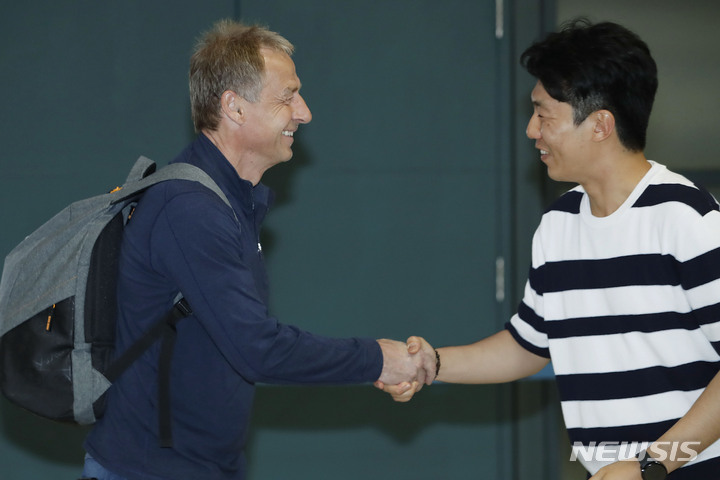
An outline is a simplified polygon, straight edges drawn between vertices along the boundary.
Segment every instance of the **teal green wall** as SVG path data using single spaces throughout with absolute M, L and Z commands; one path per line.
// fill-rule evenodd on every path
M 295 61 L 314 120 L 298 132 L 293 160 L 270 171 L 264 180 L 280 194 L 263 235 L 273 293 L 272 309 L 279 319 L 322 334 L 402 338 L 419 333 L 437 345 L 469 343 L 500 328 L 514 309 L 529 227 L 539 214 L 537 170 L 531 145 L 522 137 L 531 82 L 517 67 L 517 53 L 545 27 L 549 1 L 505 2 L 502 37 L 496 36 L 496 0 L 408 0 L 354 2 L 237 0 L 196 2 L 145 2 L 41 1 L 4 7 L 0 21 L 0 87 L 5 94 L 0 144 L 1 255 L 5 255 L 20 239 L 66 203 L 113 188 L 141 153 L 163 164 L 193 138 L 187 96 L 186 67 L 194 39 L 220 17 L 239 17 L 267 24 L 296 43 Z M 545 428 L 555 420 L 553 388 L 540 381 L 516 386 L 433 386 L 422 391 L 410 405 L 396 404 L 369 386 L 305 387 L 259 386 L 250 440 L 250 479 L 397 478 L 556 478 L 548 452 L 558 440 Z M 80 471 L 84 430 L 38 420 L 3 401 L 0 405 L 0 474 L 1 479 L 74 478 Z M 505 297 L 496 298 L 496 259 L 506 263 Z
M 0 251 L 6 252 L 42 221 L 70 201 L 98 193 L 121 182 L 134 161 L 141 153 L 164 164 L 193 137 L 187 98 L 187 64 L 193 40 L 216 19 L 233 14 L 235 2 L 215 0 L 200 2 L 184 0 L 169 3 L 143 1 L 101 2 L 89 0 L 36 0 L 31 2 L 4 2 L 0 11 L 0 87 L 3 95 L 0 166 L 0 203 L 6 207 L 0 210 Z

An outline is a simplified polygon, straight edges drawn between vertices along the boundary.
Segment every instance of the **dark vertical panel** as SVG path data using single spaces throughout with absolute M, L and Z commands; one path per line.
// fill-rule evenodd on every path
M 513 86 L 512 103 L 512 131 L 511 135 L 513 178 L 513 210 L 511 227 L 513 231 L 511 266 L 507 271 L 513 282 L 509 292 L 513 309 L 521 299 L 530 263 L 532 236 L 549 199 L 546 190 L 547 183 L 545 166 L 541 163 L 533 142 L 525 134 L 526 126 L 532 112 L 530 93 L 536 81 L 519 65 L 519 56 L 533 42 L 555 27 L 555 0 L 543 0 L 529 4 L 525 2 L 511 1 L 517 13 L 511 18 L 511 24 L 513 43 L 510 64 Z M 530 478 L 549 480 L 561 478 L 559 464 L 567 459 L 570 452 L 559 447 L 566 443 L 558 428 L 561 423 L 559 404 L 554 380 L 533 380 L 511 385 L 513 427 L 512 455 L 515 460 L 515 478 L 521 479 Z M 542 373 L 545 378 L 553 376 L 549 368 Z
M 439 343 L 457 342 L 494 330 L 496 224 L 499 220 L 495 86 L 497 53 L 494 32 L 494 2 L 455 2 L 413 1 L 340 3 L 308 1 L 300 5 L 290 1 L 242 2 L 242 16 L 269 24 L 297 45 L 296 62 L 305 97 L 315 117 L 309 125 L 299 127 L 293 160 L 270 171 L 265 180 L 277 189 L 282 201 L 269 216 L 267 253 L 275 295 L 273 305 L 280 319 L 332 334 L 405 335 L 414 331 L 427 334 Z
M 509 188 L 499 141 L 506 135 L 498 109 L 506 105 L 507 89 L 499 83 L 507 78 L 501 40 L 495 38 L 495 2 L 409 0 L 349 2 L 242 1 L 242 18 L 265 23 L 289 38 L 297 47 L 295 58 L 305 97 L 314 115 L 312 123 L 299 127 L 293 161 L 270 170 L 265 181 L 280 191 L 281 203 L 270 213 L 265 247 L 273 288 L 273 309 L 280 320 L 331 335 L 365 335 L 403 339 L 419 333 L 439 345 L 470 342 L 496 330 L 495 261 L 507 221 Z M 471 475 L 497 479 L 510 472 L 500 439 L 507 424 L 499 387 L 434 386 L 422 391 L 411 405 L 396 405 L 368 387 L 298 389 L 267 387 L 260 390 L 256 407 L 250 459 L 251 478 L 415 478 L 460 478 Z

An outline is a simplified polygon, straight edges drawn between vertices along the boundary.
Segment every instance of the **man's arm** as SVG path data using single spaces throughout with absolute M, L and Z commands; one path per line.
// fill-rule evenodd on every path
M 503 330 L 491 336 L 470 345 L 437 348 L 440 366 L 436 380 L 449 383 L 476 384 L 505 383 L 526 377 L 538 372 L 549 363 L 549 359 L 530 352 L 517 343 L 508 330 Z M 395 385 L 379 381 L 375 386 L 391 394 L 395 401 L 405 402 L 410 400 L 421 384 L 407 382 Z M 409 337 L 408 342 L 408 351 L 412 354 L 419 354 L 426 358 L 435 358 L 435 351 L 429 343 L 420 337 Z
M 678 461 L 677 446 L 685 442 L 691 442 L 692 448 L 698 454 L 720 438 L 720 373 L 718 373 L 686 414 L 679 420 L 663 435 L 648 447 L 647 451 L 650 456 L 663 464 L 669 473 L 676 470 L 689 460 L 684 452 L 680 455 L 685 459 Z M 590 480 L 641 480 L 640 468 L 637 460 L 633 459 L 626 461 L 619 461 L 602 468 Z
M 517 343 L 508 330 L 503 330 L 491 336 L 470 345 L 445 347 L 437 349 L 442 364 L 436 380 L 449 383 L 474 384 L 505 383 L 529 376 L 539 371 L 549 363 L 549 359 L 530 352 Z M 423 349 L 433 348 L 423 340 Z

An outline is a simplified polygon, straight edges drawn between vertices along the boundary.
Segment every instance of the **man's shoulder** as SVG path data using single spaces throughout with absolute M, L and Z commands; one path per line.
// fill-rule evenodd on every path
M 133 214 L 132 223 L 136 225 L 142 225 L 149 231 L 155 229 L 161 217 L 172 223 L 180 222 L 190 229 L 190 225 L 199 223 L 217 225 L 225 224 L 236 225 L 234 213 L 216 193 L 198 182 L 187 180 L 168 180 L 157 184 L 148 189 L 139 200 Z
M 578 186 L 566 192 L 558 198 L 545 210 L 545 214 L 552 212 L 561 212 L 573 214 L 579 214 L 580 210 L 580 206 L 584 195 L 584 190 L 579 186 Z
M 701 185 L 695 183 L 684 176 L 663 167 L 653 178 L 646 188 L 633 205 L 636 208 L 663 206 L 675 205 L 688 210 L 688 212 L 703 216 L 719 209 L 718 203 L 711 193 Z
M 223 200 L 213 191 L 197 181 L 190 180 L 172 179 L 157 184 L 151 187 L 144 193 L 141 202 L 149 204 L 156 204 L 158 208 L 163 208 L 169 205 L 184 204 L 195 204 L 199 202 L 201 205 L 218 203 L 224 205 Z

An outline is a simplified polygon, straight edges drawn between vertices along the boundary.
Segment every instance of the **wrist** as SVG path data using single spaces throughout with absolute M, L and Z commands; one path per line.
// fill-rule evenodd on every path
M 437 349 L 433 349 L 435 354 L 436 362 L 436 370 L 434 379 L 437 380 L 440 371 L 441 365 L 441 361 L 439 353 Z
M 666 480 L 668 473 L 668 471 L 665 465 L 660 461 L 650 456 L 647 450 L 642 450 L 636 457 L 639 463 L 641 472 L 641 476 L 643 480 Z

